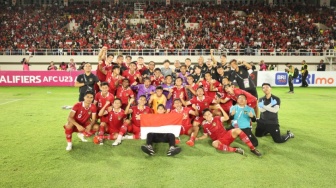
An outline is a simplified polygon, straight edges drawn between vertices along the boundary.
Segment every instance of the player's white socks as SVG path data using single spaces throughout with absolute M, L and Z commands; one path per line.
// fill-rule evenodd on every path
M 122 143 L 121 142 L 121 141 L 123 137 L 121 136 L 123 135 L 118 134 L 118 135 L 115 141 L 112 145 L 112 146 L 116 146 Z
M 84 138 L 84 134 L 80 133 L 77 133 L 78 138 L 83 142 L 89 142 Z
M 123 136 L 119 134 L 118 135 L 116 139 L 116 140 L 121 141 Z
M 68 151 L 72 150 L 72 143 L 70 142 L 68 142 L 68 144 L 66 148 L 66 151 Z
M 133 139 L 134 139 L 133 136 L 134 135 L 126 135 L 122 137 L 122 140 Z

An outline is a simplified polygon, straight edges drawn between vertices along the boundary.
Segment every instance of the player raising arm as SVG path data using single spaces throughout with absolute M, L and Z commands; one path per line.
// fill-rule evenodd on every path
M 98 137 L 95 137 L 95 143 L 100 143 L 98 144 L 103 145 L 103 139 L 105 138 L 111 140 L 121 140 L 122 134 L 123 136 L 124 131 L 119 131 L 122 130 L 127 130 L 127 125 L 129 124 L 129 120 L 126 120 L 126 115 L 123 109 L 121 109 L 121 105 L 122 105 L 121 99 L 117 98 L 116 98 L 113 103 L 112 107 L 105 108 L 105 107 L 100 110 L 99 115 L 100 116 L 107 115 L 107 118 L 104 118 L 104 121 L 101 122 L 99 130 Z M 115 142 L 111 145 L 114 146 L 119 145 L 121 142 L 117 141 L 119 142 Z M 104 132 L 108 132 L 110 136 L 104 137 L 104 136 Z
M 146 114 L 153 113 L 152 110 L 152 109 L 144 105 L 147 103 L 146 96 L 143 95 L 139 97 L 138 101 L 138 105 L 130 107 L 130 106 L 134 101 L 135 100 L 132 96 L 132 99 L 131 97 L 128 104 L 125 110 L 125 114 L 132 114 L 131 124 L 132 125 L 128 126 L 128 130 L 123 130 L 121 129 L 119 135 L 121 132 L 122 136 L 127 131 L 133 133 L 133 134 L 134 135 L 125 137 L 127 139 L 139 139 L 140 137 L 140 114 Z M 117 138 L 116 142 L 121 142 L 121 138 L 119 141 Z

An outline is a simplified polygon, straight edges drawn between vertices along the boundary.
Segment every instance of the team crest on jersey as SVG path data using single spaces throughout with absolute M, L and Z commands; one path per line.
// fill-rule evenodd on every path
M 134 76 L 134 80 L 135 79 L 138 77 Z
M 128 96 L 130 94 L 127 93 L 124 95 Z
M 91 82 L 93 82 L 93 79 L 91 78 L 88 80 Z

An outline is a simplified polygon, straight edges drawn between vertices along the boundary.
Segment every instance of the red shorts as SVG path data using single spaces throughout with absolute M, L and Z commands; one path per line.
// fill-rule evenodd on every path
M 90 125 L 91 121 L 87 121 L 87 122 L 83 124 L 84 123 L 78 123 L 81 125 L 85 128 L 89 125 Z M 73 128 L 73 132 L 79 132 L 76 126 L 74 124 Z
M 204 120 L 204 118 L 199 116 L 196 116 L 195 120 L 194 118 L 194 122 L 197 122 L 201 125 Z
M 236 139 L 232 137 L 232 130 L 230 130 L 220 138 L 217 140 L 219 141 L 223 144 L 228 146 Z
M 182 125 L 180 133 L 180 135 L 188 135 L 189 130 L 192 128 L 192 125 L 190 124 L 186 125 Z
M 140 137 L 140 127 L 133 124 L 129 125 L 128 126 L 128 130 L 127 131 L 134 134 L 134 139 L 139 139 Z
M 118 126 L 112 125 L 108 125 L 108 131 L 110 134 L 113 133 L 119 133 L 120 131 L 121 126 L 116 125 Z
M 247 105 L 254 109 L 257 105 L 257 100 L 253 101 L 249 103 L 247 103 Z
M 100 123 L 103 122 L 107 123 L 108 121 L 108 115 L 103 115 L 105 116 L 98 116 L 98 119 L 100 119 Z

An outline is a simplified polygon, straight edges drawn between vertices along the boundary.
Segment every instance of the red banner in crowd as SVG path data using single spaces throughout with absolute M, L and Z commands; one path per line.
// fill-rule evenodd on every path
M 0 86 L 73 86 L 77 76 L 84 73 L 83 71 L 0 71 Z

